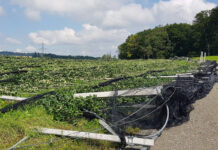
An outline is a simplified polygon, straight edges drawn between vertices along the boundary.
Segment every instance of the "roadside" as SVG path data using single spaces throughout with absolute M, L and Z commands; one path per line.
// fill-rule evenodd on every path
M 204 98 L 200 100 L 196 101 L 196 103 L 192 105 L 194 106 L 194 110 L 190 113 L 190 119 L 187 123 L 183 124 L 180 126 L 174 127 L 164 131 L 160 137 L 157 140 L 155 144 L 156 145 L 152 147 L 152 150 L 214 150 L 218 148 L 218 83 L 217 83 L 209 94 Z

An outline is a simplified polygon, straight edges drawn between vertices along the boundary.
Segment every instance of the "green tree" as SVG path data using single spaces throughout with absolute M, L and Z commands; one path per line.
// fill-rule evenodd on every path
M 202 11 L 196 15 L 192 25 L 182 23 L 180 24 L 173 24 L 164 26 L 159 26 L 153 29 L 149 29 L 135 34 L 128 37 L 125 42 L 118 47 L 119 51 L 119 58 L 124 59 L 136 59 L 143 58 L 141 59 L 156 58 L 168 58 L 174 56 L 199 56 L 200 51 L 207 51 L 208 54 L 217 55 L 218 53 L 218 7 L 211 10 Z
M 143 31 L 144 32 L 140 32 L 134 35 L 129 36 L 126 41 L 126 42 L 122 44 L 118 47 L 119 51 L 119 58 L 124 59 L 136 59 L 143 58 L 141 59 L 154 58 L 168 58 L 170 57 L 172 52 L 171 41 L 170 41 L 165 27 L 156 27 L 156 28 Z
M 213 55 L 217 55 L 218 53 L 218 7 L 217 7 L 213 9 L 212 9 L 210 13 L 210 16 L 208 22 L 208 29 L 207 29 L 209 37 L 208 35 L 208 45 L 210 49 L 211 54 Z
M 193 22 L 193 27 L 192 25 L 193 30 L 192 35 L 193 43 L 194 41 L 193 46 L 194 50 L 198 52 L 207 50 L 208 55 L 210 52 L 209 45 L 209 39 L 208 24 L 210 13 L 210 11 L 208 10 L 204 11 L 202 11 L 195 16 L 195 20 Z
M 168 35 L 170 40 L 171 41 L 173 50 L 172 49 L 173 56 L 185 56 L 189 55 L 189 53 L 193 50 L 192 45 L 190 37 L 191 31 L 192 29 L 191 25 L 187 24 L 180 23 L 182 24 L 174 24 L 168 25 L 166 26 Z
M 106 60 L 111 60 L 112 58 L 113 57 L 109 54 L 104 54 L 101 58 L 101 59 Z

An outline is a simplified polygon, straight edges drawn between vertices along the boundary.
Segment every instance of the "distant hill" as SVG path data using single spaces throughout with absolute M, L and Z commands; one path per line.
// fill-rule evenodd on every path
M 99 59 L 99 57 L 83 56 L 73 56 L 69 55 L 67 56 L 61 55 L 57 55 L 49 53 L 50 54 L 35 53 L 24 53 L 14 52 L 2 51 L 1 50 L 0 55 L 9 56 L 25 56 L 40 57 L 54 58 L 65 59 L 88 59 L 92 60 Z
M 0 51 L 0 55 L 9 56 L 32 56 L 35 54 L 33 53 L 24 53 L 14 52 L 4 51 Z

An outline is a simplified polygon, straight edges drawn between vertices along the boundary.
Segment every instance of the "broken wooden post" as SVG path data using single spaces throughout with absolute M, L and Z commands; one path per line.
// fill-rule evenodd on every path
M 18 142 L 14 145 L 7 150 L 12 150 L 16 149 L 17 146 L 28 139 L 30 137 L 27 136 L 25 137 Z
M 200 59 L 200 63 L 204 62 L 203 61 L 203 51 L 201 51 Z
M 204 54 L 204 62 L 206 62 L 206 51 Z
M 166 76 L 152 76 L 148 77 L 152 79 L 153 78 L 193 78 L 194 76 L 195 75 L 187 74 L 176 74 L 178 75 Z
M 104 120 L 100 119 L 99 122 L 106 130 L 107 128 L 107 132 L 108 130 L 111 134 L 116 135 L 117 135 L 115 132 Z
M 0 99 L 4 100 L 8 100 L 21 101 L 28 99 L 26 98 L 19 97 L 9 96 L 3 96 L 5 95 L 1 96 L 0 95 Z
M 54 129 L 45 128 L 42 128 L 38 129 L 38 131 L 39 133 L 55 135 L 61 136 L 65 136 L 75 138 L 91 139 L 96 140 L 103 140 L 112 142 L 116 142 L 120 143 L 121 141 L 119 137 L 120 136 L 106 134 L 102 134 L 87 132 L 72 131 L 68 130 Z M 154 144 L 154 140 L 152 139 L 148 139 L 140 138 L 129 136 L 125 136 L 126 142 L 129 145 L 135 144 L 136 145 L 153 146 Z
M 161 93 L 162 86 L 157 86 L 159 87 L 142 88 L 140 88 L 125 90 L 114 91 L 100 92 L 84 93 L 80 93 L 74 94 L 74 97 L 82 97 L 84 98 L 90 96 L 95 96 L 99 98 L 114 97 L 114 96 L 118 97 L 135 96 L 143 96 L 158 95 L 156 94 Z

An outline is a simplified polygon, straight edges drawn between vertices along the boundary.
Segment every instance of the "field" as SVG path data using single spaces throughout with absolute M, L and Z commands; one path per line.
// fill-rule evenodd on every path
M 207 58 L 205 59 L 210 60 L 216 60 L 218 63 L 218 56 L 207 56 Z
M 218 56 L 208 56 L 207 55 L 206 60 L 210 60 L 214 61 L 214 60 L 218 62 Z M 199 61 L 200 57 L 196 57 L 193 59 L 198 59 Z
M 199 65 L 195 59 L 188 62 L 185 60 L 112 60 L 108 61 L 98 60 L 70 60 L 42 58 L 18 57 L 4 57 L 0 56 L 0 95 L 6 95 L 26 97 L 30 97 L 51 91 L 55 91 L 55 94 L 46 96 L 42 99 L 34 104 L 25 106 L 25 108 L 3 114 L 0 114 L 0 149 L 8 148 L 14 144 L 26 135 L 31 138 L 19 146 L 23 146 L 30 145 L 26 147 L 22 147 L 22 149 L 108 149 L 112 149 L 115 145 L 108 142 L 103 142 L 87 140 L 72 140 L 61 137 L 48 136 L 37 134 L 32 131 L 33 127 L 45 127 L 76 130 L 83 131 L 90 131 L 100 127 L 97 120 L 88 120 L 84 118 L 81 109 L 84 108 L 99 113 L 99 109 L 107 107 L 104 99 L 96 100 L 95 96 L 84 99 L 80 98 L 76 99 L 73 96 L 74 93 L 98 91 L 105 91 L 143 87 L 147 87 L 161 85 L 168 83 L 173 79 L 159 78 L 149 79 L 148 76 L 173 75 L 180 73 L 193 72 Z M 118 81 L 106 86 L 97 86 L 101 83 L 119 77 L 128 77 L 127 79 Z M 14 102 L 0 100 L 0 108 L 13 104 Z M 121 101 L 133 102 L 133 99 L 122 99 Z M 49 143 L 52 138 L 55 142 Z M 142 100 L 140 99 L 134 99 L 135 100 Z

